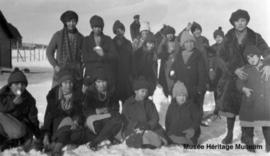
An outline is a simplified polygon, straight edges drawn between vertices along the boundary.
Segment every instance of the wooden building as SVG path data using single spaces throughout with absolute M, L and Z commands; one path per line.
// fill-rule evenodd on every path
M 21 45 L 22 41 L 22 37 L 16 27 L 15 28 L 12 24 L 8 23 L 0 9 L 0 69 L 7 68 L 12 68 L 12 47 L 17 47 Z

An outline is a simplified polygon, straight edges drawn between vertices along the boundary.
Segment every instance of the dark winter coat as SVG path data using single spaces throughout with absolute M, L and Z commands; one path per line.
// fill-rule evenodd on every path
M 161 60 L 160 68 L 159 73 L 159 82 L 163 87 L 163 88 L 165 95 L 171 94 L 172 86 L 173 88 L 173 83 L 174 83 L 169 76 L 169 73 L 171 69 L 172 65 L 175 61 L 177 55 L 178 49 L 176 44 L 178 44 L 175 40 L 175 44 L 173 52 L 169 53 L 168 50 L 168 42 L 162 43 L 162 41 L 158 48 L 158 56 Z
M 116 99 L 115 93 L 111 92 L 108 92 L 106 98 L 103 100 L 99 99 L 98 91 L 94 88 L 95 89 L 87 90 L 86 95 L 84 99 L 83 106 L 83 113 L 85 117 L 96 114 L 96 109 L 107 107 L 110 114 L 114 115 L 118 114 L 119 110 L 119 105 L 117 100 Z
M 130 28 L 131 39 L 133 40 L 139 36 L 140 34 L 140 23 L 136 23 L 135 21 L 131 23 Z
M 250 97 L 246 97 L 245 93 L 244 95 L 243 93 L 241 106 L 239 114 L 240 124 L 240 125 L 244 127 L 257 127 L 270 126 L 270 94 L 270 80 L 266 81 L 262 78 L 262 72 L 261 72 L 254 66 L 247 65 L 246 67 L 245 65 L 244 71 L 248 74 L 248 78 L 245 80 L 238 80 L 237 82 L 239 91 L 242 91 L 242 88 L 245 87 L 249 88 L 253 90 L 251 95 Z
M 57 86 L 52 89 L 51 89 L 47 95 L 47 105 L 44 118 L 44 124 L 42 128 L 43 132 L 48 134 L 50 138 L 53 137 L 57 130 L 59 125 L 63 119 L 67 117 L 71 117 L 72 119 L 76 119 L 80 125 L 82 125 L 84 121 L 82 114 L 82 94 L 80 90 L 74 90 L 73 93 L 73 100 L 71 109 L 67 111 L 63 110 L 60 103 L 59 96 L 59 86 Z
M 195 46 L 198 50 L 199 51 L 202 53 L 203 58 L 205 62 L 205 66 L 208 68 L 207 53 L 206 47 L 209 47 L 209 42 L 207 38 L 203 36 L 199 36 L 201 37 L 195 38 L 196 39 Z
M 180 106 L 177 103 L 175 99 L 173 99 L 171 104 L 169 106 L 166 115 L 165 123 L 167 135 L 169 136 L 172 135 L 180 136 L 184 136 L 186 135 L 182 132 L 185 130 L 192 128 L 195 130 L 199 128 L 200 128 L 201 118 L 202 115 L 201 112 L 198 107 L 193 102 L 189 101 Z
M 116 63 L 118 57 L 112 40 L 109 36 L 102 34 L 101 35 L 101 41 L 99 46 L 103 49 L 104 53 L 104 56 L 100 56 L 93 50 L 96 45 L 93 32 L 90 32 L 92 33 L 88 36 L 84 38 L 82 48 L 82 54 L 83 62 L 85 66 L 86 70 L 85 71 L 85 75 L 92 77 L 97 69 L 98 68 L 103 68 L 108 74 L 109 79 L 113 84 L 115 80 L 115 75 L 116 71 L 115 66 L 115 61 Z
M 151 100 L 147 99 L 143 101 L 136 101 L 134 97 L 132 95 L 124 104 L 122 113 L 125 119 L 125 127 L 123 131 L 125 136 L 129 136 L 136 128 L 140 128 L 144 130 L 151 130 L 155 132 L 161 136 L 164 136 L 164 131 L 159 123 L 159 117 L 158 113 L 154 104 Z
M 11 91 L 8 85 L 7 85 L 0 89 L 0 112 L 9 114 L 16 118 L 17 120 L 21 122 L 27 126 L 27 130 L 32 131 L 29 133 L 33 133 L 38 139 L 40 137 L 40 133 L 38 117 L 38 111 L 36 107 L 36 101 L 30 93 L 26 90 L 22 93 L 21 98 L 22 96 L 23 101 L 21 104 L 17 105 L 16 106 L 13 102 L 15 96 Z
M 150 95 L 152 94 L 155 88 L 157 81 L 157 60 L 155 56 L 155 52 L 154 51 L 148 52 L 142 49 L 144 47 L 140 48 L 136 51 L 135 52 L 133 58 L 133 79 L 140 78 L 138 77 L 142 76 L 150 83 L 150 87 L 149 91 Z
M 176 72 L 175 73 L 173 77 L 172 75 L 172 79 L 176 82 L 178 80 L 184 83 L 188 91 L 188 94 L 190 98 L 194 100 L 195 103 L 202 104 L 202 100 L 205 90 L 206 90 L 207 74 L 204 60 L 201 53 L 196 49 L 194 49 L 194 50 L 186 64 L 185 64 L 183 60 L 182 51 L 181 51 L 177 54 L 176 59 L 172 66 L 171 70 Z
M 75 34 L 76 39 L 77 43 L 74 45 L 78 46 L 75 48 L 77 49 L 76 54 L 73 55 L 69 58 L 71 59 L 66 59 L 71 55 L 66 51 L 64 51 L 62 45 L 63 39 L 64 29 L 61 30 L 56 32 L 53 36 L 47 48 L 47 50 L 46 52 L 48 60 L 53 67 L 58 66 L 61 68 L 66 67 L 64 68 L 69 68 L 74 70 L 77 71 L 78 79 L 81 78 L 82 78 L 82 61 L 81 50 L 82 46 L 83 36 L 80 32 L 77 31 Z M 55 56 L 55 52 L 56 54 L 56 59 Z M 67 57 L 62 57 L 65 56 Z
M 119 57 L 117 63 L 116 85 L 117 95 L 118 93 L 117 97 L 118 99 L 124 101 L 129 97 L 132 95 L 132 46 L 131 42 L 124 37 L 122 37 L 116 36 L 113 40 L 115 47 Z
M 220 56 L 225 62 L 227 68 L 229 72 L 220 80 L 218 85 L 219 91 L 218 90 L 219 105 L 221 113 L 228 117 L 232 117 L 238 114 L 240 109 L 241 99 L 241 92 L 237 89 L 236 85 L 237 75 L 234 73 L 236 69 L 242 67 L 247 64 L 247 61 L 243 55 L 244 50 L 247 45 L 254 45 L 262 52 L 261 55 L 266 58 L 270 56 L 270 50 L 267 44 L 261 36 L 261 35 L 248 28 L 247 29 L 247 33 L 245 38 L 243 41 L 242 45 L 239 45 L 237 39 L 234 28 L 229 30 L 224 39 L 224 44 L 220 51 Z

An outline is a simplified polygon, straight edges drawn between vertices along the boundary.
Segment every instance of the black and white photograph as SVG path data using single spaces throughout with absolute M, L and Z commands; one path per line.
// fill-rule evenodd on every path
M 270 4 L 270 0 L 75 0 L 0 0 L 0 156 L 154 156 L 233 155 L 270 155 Z

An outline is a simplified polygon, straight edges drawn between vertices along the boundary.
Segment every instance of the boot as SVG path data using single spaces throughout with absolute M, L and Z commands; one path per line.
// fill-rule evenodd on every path
M 270 127 L 263 127 L 263 134 L 265 139 L 265 143 L 266 145 L 265 149 L 267 153 L 270 152 Z
M 250 152 L 251 152 L 255 153 L 256 151 L 254 147 L 254 143 L 253 139 L 254 133 L 253 135 L 254 129 L 253 127 L 242 127 L 242 133 L 241 142 L 245 144 L 247 146 L 247 150 Z
M 227 134 L 223 140 L 222 141 L 223 144 L 232 144 L 233 136 L 233 132 L 235 120 L 235 116 L 234 118 L 227 118 Z

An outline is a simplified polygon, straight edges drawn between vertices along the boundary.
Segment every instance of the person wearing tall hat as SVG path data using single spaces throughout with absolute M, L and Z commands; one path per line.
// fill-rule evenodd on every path
M 108 73 L 108 80 L 110 84 L 115 86 L 116 67 L 115 66 L 116 62 L 118 58 L 113 41 L 111 38 L 103 33 L 104 23 L 104 22 L 103 18 L 97 15 L 93 15 L 90 19 L 90 26 L 92 30 L 88 36 L 87 36 L 83 39 L 82 52 L 82 57 L 83 63 L 85 67 L 85 72 L 84 79 L 89 79 L 93 78 L 96 69 L 99 68 L 103 68 L 104 72 Z M 83 84 L 83 88 L 88 88 L 87 84 Z
M 175 61 L 176 55 L 178 52 L 178 41 L 176 40 L 175 33 L 175 29 L 172 27 L 168 25 L 165 25 L 162 32 L 164 36 L 163 37 L 163 38 L 158 46 L 157 52 L 158 56 L 161 60 L 161 62 L 159 74 L 159 82 L 163 88 L 163 90 L 166 96 L 172 95 L 171 94 L 172 89 L 174 81 L 169 78 L 169 72 L 174 61 Z
M 116 20 L 113 26 L 113 31 L 116 36 L 113 39 L 114 44 L 119 57 L 116 65 L 117 70 L 116 77 L 116 82 L 117 98 L 123 102 L 130 96 L 132 95 L 132 49 L 132 45 L 130 41 L 124 36 L 125 32 L 125 27 L 123 23 L 122 23 L 118 20 Z
M 221 143 L 227 144 L 231 144 L 233 140 L 233 131 L 234 127 L 235 119 L 239 112 L 241 105 L 241 91 L 237 90 L 236 83 L 237 78 L 244 80 L 248 77 L 247 73 L 243 70 L 243 66 L 247 64 L 247 60 L 243 55 L 245 47 L 252 45 L 260 50 L 260 54 L 264 59 L 267 64 L 261 69 L 262 73 L 262 77 L 266 80 L 268 80 L 270 75 L 270 65 L 266 62 L 269 62 L 270 54 L 270 50 L 268 44 L 264 40 L 261 35 L 257 33 L 253 30 L 248 27 L 248 23 L 250 22 L 250 15 L 246 10 L 238 9 L 232 13 L 229 20 L 233 27 L 226 34 L 223 42 L 224 46 L 220 51 L 220 57 L 225 61 L 227 69 L 228 69 L 227 76 L 220 80 L 220 85 L 219 96 L 218 94 L 220 108 L 219 112 L 227 118 L 227 134 Z M 245 128 L 242 127 L 242 136 L 246 135 L 245 134 Z
M 46 53 L 49 62 L 52 66 L 54 70 L 53 80 L 52 84 L 52 88 L 58 84 L 58 81 L 56 75 L 62 68 L 68 68 L 73 70 L 75 75 L 75 78 L 78 83 L 75 84 L 81 84 L 82 81 L 83 71 L 81 56 L 81 50 L 83 38 L 83 36 L 78 30 L 76 27 L 77 24 L 79 19 L 77 13 L 71 10 L 67 10 L 69 11 L 65 11 L 61 16 L 60 19 L 63 24 L 63 28 L 55 33 L 54 34 L 51 39 L 47 48 Z M 80 87 L 80 85 L 77 86 Z

